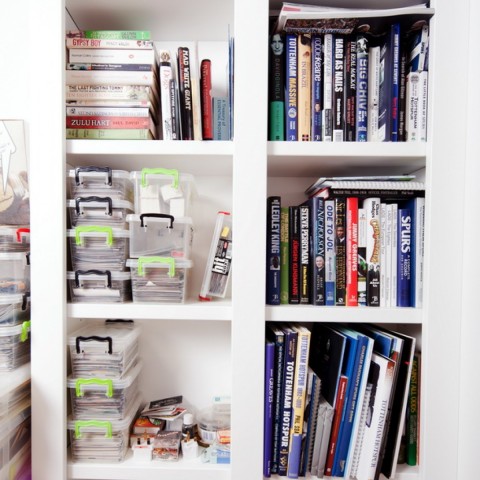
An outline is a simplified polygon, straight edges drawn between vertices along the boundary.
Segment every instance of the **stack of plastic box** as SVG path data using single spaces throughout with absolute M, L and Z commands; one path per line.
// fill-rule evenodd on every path
M 173 170 L 157 168 L 131 172 L 134 189 L 134 200 L 135 214 L 127 217 L 130 234 L 129 258 L 127 262 L 131 275 L 133 302 L 162 302 L 185 303 L 188 277 L 193 264 L 190 258 L 193 235 L 193 227 L 190 215 L 192 200 L 196 194 L 193 176 Z
M 131 285 L 129 272 L 125 269 L 129 246 L 129 235 L 126 217 L 133 212 L 133 189 L 129 172 L 118 170 L 112 170 L 108 167 L 81 167 L 69 172 L 69 199 L 66 204 L 69 212 L 70 228 L 67 232 L 70 248 L 72 271 L 67 272 L 67 280 L 72 302 L 123 302 L 131 300 Z
M 69 337 L 69 342 L 72 373 L 67 380 L 67 385 L 70 391 L 72 413 L 67 423 L 70 434 L 72 459 L 76 461 L 103 462 L 123 461 L 128 449 L 130 429 L 141 406 L 141 399 L 138 389 L 138 378 L 141 368 L 138 345 L 139 329 L 130 321 L 107 321 L 103 324 L 89 324 L 74 332 Z

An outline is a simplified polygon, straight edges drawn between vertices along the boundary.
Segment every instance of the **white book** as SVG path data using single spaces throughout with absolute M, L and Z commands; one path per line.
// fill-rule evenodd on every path
M 398 204 L 394 203 L 392 206 L 392 236 L 391 259 L 391 306 L 396 308 L 397 304 L 397 269 L 398 241 L 397 237 L 398 229 Z
M 419 106 L 421 91 L 421 81 L 419 72 L 411 72 L 407 75 L 406 86 L 406 108 L 405 123 L 406 141 L 411 141 L 415 142 L 420 140 Z
M 367 141 L 378 141 L 378 131 L 379 109 L 379 97 L 380 75 L 380 46 L 372 47 L 369 50 L 368 79 L 368 115 L 367 117 L 368 121 L 367 128 Z
M 428 72 L 423 70 L 420 74 L 420 85 L 419 108 L 419 141 L 427 141 L 427 115 L 428 93 Z
M 123 116 L 128 117 L 149 117 L 150 113 L 150 109 L 147 107 L 119 107 L 111 106 L 113 107 L 97 106 L 83 106 L 67 105 L 66 110 L 66 116 L 114 116 L 119 117 Z
M 96 63 L 119 64 L 143 64 L 156 65 L 156 57 L 155 50 L 129 49 L 113 49 L 105 48 L 101 49 L 85 48 L 68 49 L 68 63 Z
M 415 213 L 415 295 L 414 293 L 415 302 L 414 306 L 417 308 L 423 307 L 423 291 L 424 269 L 424 251 L 425 229 L 425 197 L 417 197 L 415 204 L 416 208 Z
M 386 283 L 386 241 L 386 233 L 387 211 L 387 204 L 382 202 L 380 206 L 380 307 L 387 307 L 386 300 L 386 292 L 387 288 Z
M 392 304 L 392 226 L 392 214 L 393 208 L 392 204 L 387 204 L 386 208 L 385 245 L 385 306 L 388 307 L 394 306 Z
M 317 428 L 314 443 L 314 449 L 312 459 L 311 474 L 322 478 L 324 474 L 327 455 L 334 412 L 334 408 L 322 397 L 319 405 L 317 421 Z
M 111 71 L 65 70 L 65 79 L 66 85 L 124 85 L 128 86 L 133 85 L 139 85 L 152 86 L 156 87 L 156 76 L 154 71 Z
M 160 60 L 159 69 L 160 97 L 161 111 L 161 131 L 163 140 L 173 140 L 172 131 L 172 108 L 170 94 L 170 82 L 173 78 L 172 63 L 172 59 L 170 51 L 166 50 L 161 50 L 159 53 Z

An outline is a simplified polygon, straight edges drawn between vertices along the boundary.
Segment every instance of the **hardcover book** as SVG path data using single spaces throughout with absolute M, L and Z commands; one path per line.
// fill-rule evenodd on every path
M 270 196 L 267 199 L 267 267 L 266 277 L 267 281 L 266 303 L 270 305 L 280 305 L 280 228 L 281 206 L 281 198 L 278 196 Z
M 192 87 L 192 75 L 191 68 L 190 49 L 187 47 L 178 47 L 177 53 L 178 73 L 178 81 L 180 97 L 180 115 L 182 127 L 182 140 L 194 140 L 193 108 Z
M 322 135 L 323 141 L 329 142 L 333 141 L 333 76 L 334 60 L 333 56 L 334 52 L 333 45 L 333 34 L 326 34 L 324 37 L 324 62 L 323 77 L 324 85 L 323 96 L 324 102 L 323 107 L 322 128 L 323 130 Z
M 356 108 L 357 74 L 357 47 L 355 37 L 348 37 L 346 42 L 345 75 L 345 94 L 346 99 L 345 104 L 345 141 L 355 141 L 356 134 L 355 130 L 356 124 Z
M 310 296 L 311 285 L 310 262 L 310 208 L 308 204 L 299 205 L 300 223 L 300 302 L 302 304 L 306 304 L 310 303 L 311 295 Z
M 354 197 L 347 197 L 346 202 L 346 297 L 346 306 L 358 306 L 358 198 Z
M 325 215 L 324 200 L 319 197 L 313 197 L 308 200 L 310 208 L 310 243 L 312 251 L 310 256 L 311 298 L 312 305 L 325 305 Z
M 285 36 L 280 33 L 276 33 L 271 36 L 269 58 L 270 63 L 269 96 L 269 141 L 280 141 L 285 140 L 285 47 Z
M 297 74 L 298 78 L 297 83 L 298 92 L 297 101 L 298 133 L 298 141 L 310 141 L 311 137 L 311 49 L 311 34 L 299 34 L 297 38 L 298 45 L 297 50 Z
M 323 100 L 323 37 L 320 35 L 312 35 L 311 45 L 312 55 L 312 67 L 311 72 L 312 78 L 311 82 L 312 86 L 311 109 L 311 141 L 322 141 L 322 122 Z
M 413 225 L 411 209 L 398 208 L 398 229 L 397 242 L 398 246 L 397 261 L 397 269 L 398 273 L 397 282 L 397 306 L 402 307 L 411 307 L 411 302 L 412 244 Z
M 274 391 L 275 343 L 271 341 L 267 340 L 265 346 L 265 387 L 264 410 L 264 454 L 263 473 L 265 477 L 270 477 L 271 473 L 271 469 L 273 446 L 273 426 L 274 414 L 273 410 L 274 406 Z
M 289 257 L 289 270 L 290 274 L 289 289 L 289 304 L 298 304 L 300 301 L 300 214 L 298 206 L 289 206 L 289 242 L 290 246 Z
M 281 207 L 280 243 L 280 304 L 289 304 L 289 227 L 289 207 Z
M 333 112 L 333 142 L 340 142 L 345 140 L 345 84 L 345 37 L 342 35 L 333 35 L 333 42 L 333 104 L 332 108 Z
M 203 59 L 201 63 L 200 89 L 202 126 L 202 136 L 203 140 L 213 140 L 213 122 L 212 99 L 212 89 L 211 66 L 211 61 L 208 59 Z
M 356 120 L 355 135 L 356 141 L 363 142 L 368 141 L 368 102 L 369 68 L 368 70 L 369 60 L 368 38 L 364 35 L 359 35 L 356 40 L 357 50 L 357 82 L 355 116 Z
M 286 102 L 287 104 L 285 109 L 286 119 L 286 141 L 296 141 L 298 138 L 298 120 L 297 93 L 298 89 L 297 68 L 297 34 L 286 34 Z
M 335 254 L 336 250 L 335 215 L 335 204 L 334 200 L 328 200 L 324 202 L 325 208 L 325 287 L 325 305 L 335 305 L 335 289 L 336 279 Z

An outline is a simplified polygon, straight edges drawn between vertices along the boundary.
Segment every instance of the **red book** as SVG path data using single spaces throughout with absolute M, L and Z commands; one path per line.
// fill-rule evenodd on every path
M 85 116 L 66 116 L 66 127 L 69 128 L 105 129 L 146 129 L 152 127 L 152 120 L 148 117 L 125 117 L 103 116 L 92 116 L 89 115 Z
M 331 476 L 336 448 L 343 410 L 348 380 L 347 376 L 343 375 L 339 377 L 339 381 L 336 398 L 335 405 L 334 415 L 328 450 L 325 466 L 325 476 Z
M 201 77 L 200 81 L 201 95 L 201 104 L 202 126 L 202 134 L 203 140 L 213 140 L 213 122 L 212 99 L 211 92 L 212 88 L 211 67 L 211 62 L 208 58 L 201 61 Z
M 358 306 L 358 197 L 347 197 L 346 208 L 346 216 L 347 232 L 346 239 L 347 243 L 346 260 L 346 306 Z

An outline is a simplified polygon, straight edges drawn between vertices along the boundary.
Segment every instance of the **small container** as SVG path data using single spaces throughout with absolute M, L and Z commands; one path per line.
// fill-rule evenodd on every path
M 181 259 L 176 259 L 169 257 L 141 257 L 138 259 L 127 259 L 127 265 L 130 269 L 131 274 L 133 303 L 141 303 L 145 302 L 174 303 L 185 303 L 188 275 L 193 264 L 191 260 Z
M 188 412 L 184 414 L 183 419 L 182 432 L 182 436 L 183 440 L 187 440 L 194 439 L 195 435 L 195 426 L 194 421 L 193 414 Z
M 189 258 L 191 249 L 193 233 L 192 223 L 192 219 L 188 217 L 174 218 L 173 216 L 165 214 L 158 214 L 147 213 L 138 215 L 128 215 L 127 220 L 129 224 L 130 236 L 130 258 L 138 258 L 144 256 L 162 256 L 178 258 Z
M 135 197 L 134 204 L 136 214 L 149 213 L 159 213 L 168 214 L 177 217 L 181 217 L 190 216 L 191 203 L 195 193 L 194 179 L 192 175 L 179 173 L 178 170 L 158 168 L 150 169 L 145 168 L 140 171 L 131 172 L 131 176 L 134 186 L 134 193 Z
M 4 326 L 11 326 L 20 324 L 26 321 L 30 320 L 30 298 L 29 294 L 18 294 L 10 295 L 6 294 L 4 295 L 0 295 L 0 328 Z
M 30 251 L 30 228 L 27 226 L 0 226 L 0 252 L 26 252 Z
M 139 329 L 130 321 L 107 321 L 103 324 L 94 323 L 86 325 L 72 333 L 68 338 L 73 378 L 121 378 L 138 360 L 138 347 Z
M 76 420 L 95 418 L 100 418 L 110 420 L 121 420 L 125 417 L 129 410 L 138 393 L 138 379 L 141 368 L 141 362 L 137 362 L 121 379 L 101 378 L 76 378 L 69 376 L 67 380 L 67 387 L 70 391 L 72 410 L 72 418 Z
M 198 415 L 198 429 L 201 440 L 205 443 L 209 445 L 213 444 L 214 442 L 218 442 L 218 438 L 219 432 L 230 429 L 230 404 L 214 404 L 213 406 L 203 410 Z
M 156 436 L 153 442 L 153 460 L 165 460 L 172 461 L 178 460 L 180 451 L 181 432 L 175 431 L 160 431 Z
M 141 401 L 140 396 L 137 396 L 124 419 L 120 420 L 107 420 L 100 418 L 94 418 L 86 420 L 75 420 L 70 416 L 67 422 L 67 427 L 70 433 L 72 459 L 75 461 L 100 463 L 105 462 L 120 462 L 124 459 L 129 447 L 129 435 L 130 427 L 140 407 Z
M 0 295 L 9 294 L 23 294 L 30 290 L 30 252 L 0 252 Z
M 87 196 L 85 197 L 78 197 L 67 201 L 67 207 L 69 211 L 70 223 L 72 227 L 83 225 L 106 225 L 115 228 L 123 229 L 128 228 L 126 221 L 126 216 L 133 213 L 133 204 L 126 200 L 113 199 L 110 197 Z
M 26 321 L 21 324 L 13 326 L 0 327 L 0 372 L 9 372 L 30 361 L 30 321 Z
M 67 272 L 67 281 L 69 286 L 70 298 L 73 303 L 123 303 L 131 300 L 131 287 L 130 272 L 126 271 L 122 272 L 116 271 L 89 269 L 91 270 L 78 270 L 74 272 Z
M 12 371 L 0 374 L 0 425 L 2 425 L 14 416 L 31 406 L 31 383 L 30 364 L 26 363 Z
M 89 196 L 109 197 L 113 199 L 133 201 L 133 186 L 130 177 L 130 172 L 119 170 L 113 170 L 109 167 L 86 166 L 70 170 L 68 176 L 69 198 L 73 198 Z
M 125 271 L 125 261 L 128 257 L 129 247 L 129 234 L 128 230 L 114 229 L 108 226 L 90 225 L 92 226 L 79 226 L 74 229 L 67 230 L 67 236 L 70 241 L 71 261 L 73 270 L 88 270 L 93 269 L 117 271 Z

